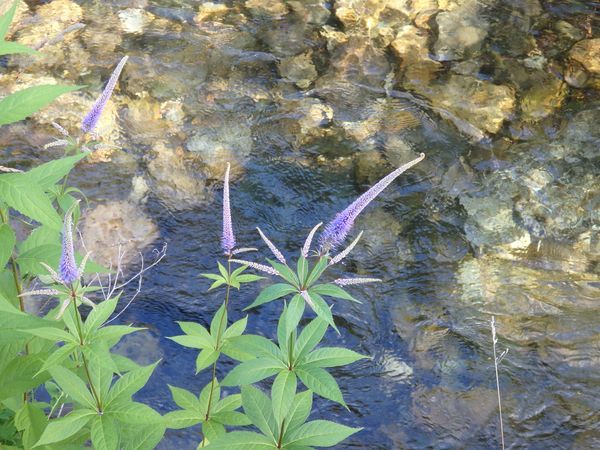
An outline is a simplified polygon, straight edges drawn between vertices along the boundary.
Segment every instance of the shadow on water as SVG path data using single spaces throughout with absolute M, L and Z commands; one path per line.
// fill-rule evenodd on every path
M 600 448 L 600 326 L 597 317 L 600 297 L 599 170 L 600 67 L 579 56 L 600 36 L 597 1 L 486 0 L 389 2 L 383 1 L 228 1 L 212 12 L 202 2 L 113 0 L 80 2 L 85 29 L 64 37 L 66 65 L 74 64 L 72 72 L 53 59 L 44 62 L 46 70 L 99 89 L 118 53 L 130 54 L 112 117 L 110 140 L 124 149 L 79 168 L 71 180 L 93 200 L 91 205 L 133 203 L 132 214 L 145 213 L 161 235 L 148 248 L 168 242 L 168 256 L 146 276 L 142 296 L 120 318 L 149 330 L 126 338 L 118 350 L 143 364 L 163 359 L 139 399 L 164 412 L 174 409 L 166 383 L 197 391 L 208 382 L 209 373 L 194 374 L 195 353 L 165 338 L 180 333 L 176 321 L 207 322 L 221 303 L 220 292 L 206 292 L 209 283 L 198 275 L 213 270 L 219 256 L 221 182 L 225 161 L 233 161 L 232 202 L 238 243 L 260 249 L 259 259 L 268 254 L 254 228 L 259 225 L 286 254 L 294 258 L 313 224 L 328 220 L 383 175 L 423 150 L 428 158 L 395 182 L 359 219 L 354 230 L 365 230 L 363 239 L 340 271 L 383 278 L 383 283 L 352 289 L 363 304 L 336 303 L 333 311 L 342 335 L 327 334 L 327 343 L 349 347 L 374 358 L 335 371 L 351 412 L 319 398 L 315 416 L 365 428 L 336 448 L 492 448 L 498 444 L 497 410 L 489 320 L 496 316 L 500 347 L 510 349 L 500 368 L 506 439 L 512 448 Z M 38 153 L 50 134 L 47 117 L 53 117 L 75 130 L 86 94 L 68 99 L 76 105 L 72 117 L 58 108 L 32 122 L 36 134 L 17 124 L 0 137 L 2 164 L 26 166 L 50 156 Z M 248 331 L 271 337 L 282 304 L 274 302 L 249 312 Z M 194 449 L 199 440 L 199 429 L 169 430 L 160 448 Z M 233 296 L 230 318 L 236 321 L 259 287 Z M 224 376 L 234 363 L 225 359 L 217 375 Z

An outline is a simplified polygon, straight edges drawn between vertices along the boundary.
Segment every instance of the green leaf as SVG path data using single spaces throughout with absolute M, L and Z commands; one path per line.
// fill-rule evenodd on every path
M 232 411 L 238 409 L 242 405 L 241 394 L 233 394 L 228 396 L 227 396 L 220 400 L 215 404 L 214 408 L 212 408 L 213 414 L 218 413 L 224 411 Z
M 213 413 L 210 419 L 220 423 L 224 425 L 233 426 L 243 426 L 250 425 L 251 423 L 250 419 L 242 413 L 235 411 L 223 411 L 219 413 Z
M 272 402 L 274 415 L 279 425 L 281 424 L 287 413 L 291 405 L 295 395 L 297 386 L 297 381 L 295 373 L 292 371 L 286 370 L 280 372 L 275 379 L 272 386 Z
M 218 335 L 223 333 L 227 325 L 228 320 L 227 313 L 225 308 L 225 304 L 222 304 L 215 314 L 211 322 L 210 327 L 210 333 L 217 342 L 220 341 L 220 336 Z
M 277 424 L 272 411 L 271 403 L 268 397 L 257 388 L 250 386 L 243 386 L 241 390 L 243 408 L 245 413 L 256 427 L 264 434 L 275 440 L 278 433 Z
M 177 322 L 184 333 L 190 336 L 195 336 L 201 338 L 200 341 L 206 344 L 201 347 L 196 348 L 214 348 L 216 344 L 215 340 L 210 334 L 206 328 L 199 324 L 194 322 L 184 322 L 181 321 Z
M 122 428 L 121 430 L 123 450 L 152 450 L 156 448 L 163 436 L 166 428 L 161 424 L 153 424 L 149 426 L 138 426 L 126 428 Z
M 53 245 L 50 244 L 32 248 L 20 254 L 17 261 L 22 272 L 34 275 L 48 275 L 48 270 L 39 263 L 43 262 L 52 267 L 58 267 L 61 254 L 61 246 L 57 244 Z M 107 272 L 104 268 L 88 260 L 84 272 L 86 273 Z M 76 262 L 81 264 L 82 256 L 76 253 Z
M 16 242 L 16 237 L 14 232 L 11 227 L 7 224 L 0 224 L 0 269 L 5 267 L 11 256 Z
M 288 334 L 296 329 L 301 319 L 305 309 L 305 301 L 300 294 L 296 294 L 292 299 L 288 306 L 286 310 L 285 317 L 285 327 Z
M 301 255 L 299 259 L 298 258 L 297 266 L 298 278 L 300 279 L 300 283 L 303 287 L 305 285 L 307 274 L 308 276 L 308 263 L 305 257 Z
M 229 328 L 227 328 L 223 334 L 223 339 L 227 339 L 238 336 L 242 335 L 246 328 L 247 322 L 248 317 L 247 316 L 232 324 Z
M 313 320 L 302 330 L 296 342 L 296 356 L 297 360 L 301 360 L 303 356 L 307 354 L 314 349 L 314 348 L 323 338 L 328 327 L 328 323 L 318 317 Z
M 144 387 L 158 363 L 159 362 L 128 372 L 117 380 L 110 390 L 107 398 L 105 404 L 106 407 L 117 400 L 130 399 L 132 395 Z
M 84 325 L 84 335 L 88 336 L 87 335 L 91 332 L 101 327 L 108 319 L 113 313 L 117 305 L 120 296 L 116 296 L 116 297 L 106 300 L 97 305 L 90 313 L 86 319 Z
M 265 278 L 265 277 L 260 276 L 252 274 L 244 274 L 237 276 L 236 279 L 239 283 L 248 283 L 261 280 Z
M 17 54 L 33 54 L 37 53 L 36 50 L 16 42 L 4 41 L 0 41 L 0 56 L 6 55 Z
M 25 240 L 20 244 L 19 249 L 20 253 L 24 253 L 34 248 L 46 245 L 57 246 L 61 246 L 60 232 L 45 226 L 41 226 L 34 229 Z
M 15 0 L 12 5 L 5 14 L 0 17 L 0 40 L 4 40 L 8 32 L 8 30 L 12 21 L 18 5 L 19 0 Z
M 163 417 L 150 407 L 144 404 L 136 402 L 125 401 L 112 404 L 110 408 L 105 410 L 105 414 L 108 414 L 124 424 L 141 425 L 161 424 L 163 421 Z
M 229 278 L 229 274 L 226 268 L 219 262 L 217 262 L 219 271 L 222 277 L 226 280 Z
M 336 326 L 329 306 L 321 296 L 313 293 L 314 294 L 310 295 L 313 302 L 313 309 L 318 316 L 322 319 L 326 321 L 329 325 L 339 333 L 339 331 Z
M 344 299 L 352 301 L 356 303 L 362 303 L 353 297 L 348 293 L 338 286 L 333 284 L 320 284 L 314 286 L 310 288 L 309 293 L 314 293 L 326 296 L 337 298 Z
M 40 328 L 37 328 L 22 330 L 39 337 L 43 339 L 59 342 L 68 342 L 76 344 L 80 344 L 78 338 L 58 328 L 48 327 L 44 327 Z
M 273 285 L 269 286 L 260 292 L 258 296 L 251 305 L 247 306 L 244 310 L 248 310 L 249 309 L 263 304 L 285 296 L 298 291 L 297 289 L 289 284 L 282 283 L 278 283 Z
M 351 428 L 334 422 L 323 420 L 317 420 L 305 423 L 287 437 L 285 442 L 285 446 L 290 445 L 299 445 L 325 447 L 331 447 L 337 444 L 353 434 L 361 430 L 363 428 Z
M 312 286 L 319 278 L 321 276 L 328 266 L 329 261 L 327 257 L 323 255 L 315 265 L 309 274 L 307 278 L 306 285 L 308 287 Z
M 184 389 L 168 385 L 172 395 L 174 402 L 181 408 L 188 410 L 200 411 L 200 403 L 198 399 L 195 395 L 188 391 Z
M 211 419 L 206 422 L 202 423 L 202 432 L 205 438 L 209 443 L 217 439 L 221 436 L 226 434 L 225 427 L 220 423 L 216 421 Z
M 3 98 L 0 102 L 0 125 L 12 123 L 25 119 L 46 106 L 59 96 L 66 93 L 80 89 L 82 86 L 44 85 L 40 85 L 31 87 L 18 91 Z
M 23 173 L 8 173 L 0 175 L 0 197 L 12 208 L 24 215 L 56 230 L 61 230 L 62 226 L 62 221 L 60 217 L 53 207 L 50 201 L 42 189 L 37 183 L 33 182 Z M 0 102 L 0 111 L 3 111 L 2 106 L 2 102 Z
M 268 438 L 258 433 L 245 431 L 236 431 L 222 435 L 212 442 L 205 448 L 212 450 L 272 450 L 277 448 L 275 442 Z
M 135 327 L 123 325 L 113 325 L 101 327 L 94 335 L 94 338 L 97 339 L 106 341 L 110 343 L 115 342 L 111 346 L 116 344 L 120 338 L 128 334 L 138 331 L 144 330 L 146 328 Z
M 62 441 L 72 436 L 84 427 L 93 417 L 97 416 L 97 414 L 94 410 L 86 409 L 82 409 L 78 410 L 75 410 L 66 416 L 50 421 L 35 446 L 36 447 Z
M 72 354 L 75 349 L 79 346 L 78 343 L 67 343 L 52 353 L 44 362 L 38 373 L 40 373 L 50 368 L 61 364 L 68 356 Z
M 301 366 L 322 367 L 334 367 L 346 365 L 367 357 L 351 350 L 339 347 L 322 347 L 308 354 L 301 362 Z
M 210 338 L 210 341 L 203 338 L 199 336 L 193 335 L 180 335 L 178 336 L 166 337 L 169 339 L 177 343 L 182 346 L 190 348 L 201 349 L 214 349 L 215 346 L 214 339 Z
M 279 272 L 279 273 L 284 280 L 296 287 L 296 291 L 299 287 L 299 281 L 297 275 L 286 265 L 267 259 L 267 260 L 272 267 Z
M 224 386 L 237 386 L 251 384 L 272 376 L 278 372 L 286 368 L 282 361 L 272 358 L 265 357 L 243 362 L 237 366 L 223 379 L 222 384 Z
M 181 410 L 171 411 L 164 416 L 165 423 L 167 428 L 174 429 L 182 429 L 191 427 L 200 423 L 204 420 L 204 416 L 200 412 L 196 410 L 183 409 Z
M 49 189 L 65 177 L 73 168 L 77 163 L 88 155 L 88 153 L 81 153 L 76 155 L 53 160 L 35 167 L 24 174 L 28 178 L 39 185 L 42 189 L 47 190 Z
M 282 359 L 282 355 L 280 349 L 270 340 L 262 336 L 246 334 L 228 339 L 227 343 L 233 345 L 237 350 L 252 356 L 246 359 L 253 359 L 256 357 L 270 357 L 276 359 Z
M 91 439 L 94 450 L 115 450 L 119 449 L 119 431 L 113 419 L 105 415 L 96 415 L 92 421 L 91 432 Z
M 201 371 L 215 362 L 218 358 L 221 352 L 219 351 L 208 349 L 201 351 L 198 356 L 196 360 L 196 375 Z
M 213 384 L 212 380 L 202 389 L 199 396 L 200 410 L 206 416 L 209 400 L 211 397 L 211 389 L 212 391 L 212 400 L 214 403 L 218 403 L 221 393 L 221 389 L 220 385 L 216 379 Z M 211 410 L 212 412 L 212 405 Z
M 286 419 L 286 434 L 292 431 L 304 423 L 309 416 L 312 408 L 313 395 L 312 391 L 307 390 L 296 395 L 288 411 Z
M 93 397 L 87 387 L 85 382 L 71 371 L 63 367 L 56 366 L 48 370 L 63 392 L 65 392 L 72 400 L 81 405 L 90 407 L 90 408 L 95 409 L 96 405 Z
M 313 367 L 300 367 L 295 370 L 298 376 L 306 387 L 321 396 L 338 403 L 347 408 L 347 406 L 344 401 L 342 394 L 336 381 L 328 372 L 321 368 Z

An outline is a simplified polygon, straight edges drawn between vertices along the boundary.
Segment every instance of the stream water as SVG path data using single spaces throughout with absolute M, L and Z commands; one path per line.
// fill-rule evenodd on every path
M 83 230 L 101 263 L 117 252 L 114 242 L 122 239 L 136 269 L 138 248 L 151 260 L 151 249 L 168 243 L 167 257 L 145 276 L 142 292 L 120 321 L 149 328 L 126 339 L 118 350 L 142 364 L 162 360 L 139 399 L 164 412 L 174 409 L 166 383 L 196 391 L 210 380 L 208 371 L 195 376 L 195 352 L 165 338 L 180 333 L 176 321 L 207 323 L 222 301 L 220 292 L 206 292 L 210 283 L 198 274 L 214 270 L 220 254 L 221 182 L 226 161 L 233 162 L 231 194 L 235 230 L 240 246 L 259 247 L 258 262 L 269 254 L 254 228 L 258 226 L 289 256 L 295 258 L 310 228 L 330 219 L 379 178 L 423 151 L 427 159 L 395 181 L 362 215 L 354 228 L 365 235 L 339 272 L 383 278 L 384 282 L 351 289 L 362 304 L 336 303 L 333 311 L 342 335 L 328 333 L 326 343 L 348 347 L 373 358 L 334 371 L 351 411 L 319 398 L 314 416 L 365 428 L 335 448 L 353 449 L 495 448 L 500 442 L 490 320 L 496 316 L 499 351 L 509 350 L 499 367 L 506 443 L 511 448 L 600 448 L 600 34 L 600 5 L 596 1 L 492 0 L 251 0 L 247 1 L 133 0 L 28 2 L 11 32 L 17 41 L 40 47 L 39 59 L 13 58 L 2 63 L 0 90 L 9 90 L 45 77 L 89 86 L 82 91 L 64 96 L 29 122 L 4 128 L 0 140 L 1 164 L 25 167 L 59 154 L 59 150 L 40 150 L 56 133 L 48 124 L 54 119 L 76 136 L 79 121 L 123 53 L 130 56 L 111 110 L 104 119 L 103 139 L 120 150 L 101 150 L 69 180 L 88 195 L 95 219 Z M 274 302 L 249 312 L 248 331 L 272 337 L 282 304 Z M 159 449 L 194 449 L 199 441 L 199 429 L 169 430 Z M 230 318 L 237 320 L 260 286 L 233 295 Z M 217 375 L 223 377 L 234 363 L 224 360 Z

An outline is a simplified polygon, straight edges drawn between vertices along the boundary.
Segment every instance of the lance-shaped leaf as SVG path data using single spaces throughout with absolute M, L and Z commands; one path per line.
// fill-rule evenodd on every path
M 285 446 L 306 446 L 331 447 L 337 444 L 353 434 L 361 430 L 363 428 L 351 428 L 334 422 L 323 420 L 316 420 L 304 424 L 286 437 Z
M 249 417 L 252 422 L 262 433 L 270 438 L 274 441 L 278 434 L 277 423 L 272 411 L 271 403 L 268 397 L 257 388 L 250 386 L 242 386 L 242 403 L 245 414 Z
M 92 420 L 92 418 L 97 417 L 96 411 L 88 409 L 73 410 L 69 415 L 56 419 L 50 421 L 35 446 L 36 447 L 47 445 L 62 441 L 72 436 L 80 430 Z
M 260 293 L 253 303 L 243 310 L 247 310 L 263 304 L 283 297 L 290 294 L 297 292 L 297 289 L 293 286 L 289 284 L 282 283 L 278 283 L 267 287 L 262 291 Z
M 297 375 L 305 386 L 317 394 L 323 397 L 338 403 L 347 408 L 347 406 L 344 401 L 343 396 L 336 381 L 328 372 L 321 368 L 313 367 L 305 367 L 301 368 L 297 368 L 296 371 Z
M 244 362 L 235 367 L 222 381 L 222 386 L 235 386 L 251 384 L 272 376 L 286 368 L 285 364 L 281 361 L 273 358 L 264 357 Z

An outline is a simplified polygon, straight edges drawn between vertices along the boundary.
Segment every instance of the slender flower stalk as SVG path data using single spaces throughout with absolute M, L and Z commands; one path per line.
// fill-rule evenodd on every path
M 271 267 L 266 265 L 253 262 L 244 260 L 234 259 L 233 258 L 229 261 L 244 265 L 245 265 L 256 270 L 261 271 L 268 274 L 276 276 L 280 276 L 280 273 L 275 269 Z
M 309 253 L 311 244 L 315 233 L 317 230 L 322 224 L 322 222 L 320 222 L 312 229 L 306 239 L 303 247 L 301 253 L 304 258 L 307 258 Z
M 72 215 L 75 208 L 79 202 L 75 201 L 71 206 L 66 213 L 64 222 L 63 231 L 62 250 L 59 265 L 58 275 L 62 283 L 68 286 L 80 278 L 80 273 L 75 260 L 74 252 L 72 226 Z
M 231 255 L 236 243 L 233 231 L 230 206 L 229 189 L 229 185 L 230 165 L 228 162 L 224 180 L 223 201 L 223 231 L 221 243 L 223 250 L 226 255 Z
M 120 61 L 111 75 L 103 91 L 94 104 L 91 109 L 85 117 L 82 122 L 81 128 L 84 133 L 89 133 L 93 131 L 97 125 L 102 113 L 112 94 L 122 70 L 129 56 L 124 56 Z
M 257 248 L 245 247 L 243 248 L 236 249 L 232 251 L 232 255 L 240 254 L 242 253 L 258 251 L 258 249 Z
M 419 157 L 399 167 L 382 179 L 359 197 L 343 211 L 337 214 L 331 222 L 327 224 L 319 239 L 320 247 L 320 253 L 324 254 L 338 246 L 343 242 L 353 225 L 356 218 L 363 210 L 373 200 L 401 174 L 424 159 L 425 155 L 422 152 Z
M 376 282 L 380 282 L 383 280 L 376 278 L 340 278 L 335 280 L 334 279 L 333 283 L 339 286 L 343 286 L 363 284 L 367 283 Z
M 363 233 L 362 230 L 352 243 L 341 252 L 339 254 L 332 258 L 328 265 L 331 266 L 340 262 L 351 252 L 358 242 L 362 236 Z
M 271 251 L 278 261 L 285 265 L 287 265 L 287 263 L 284 256 L 283 255 L 276 247 L 264 234 L 260 229 L 258 226 L 257 229 L 260 235 L 263 240 L 267 245 Z

